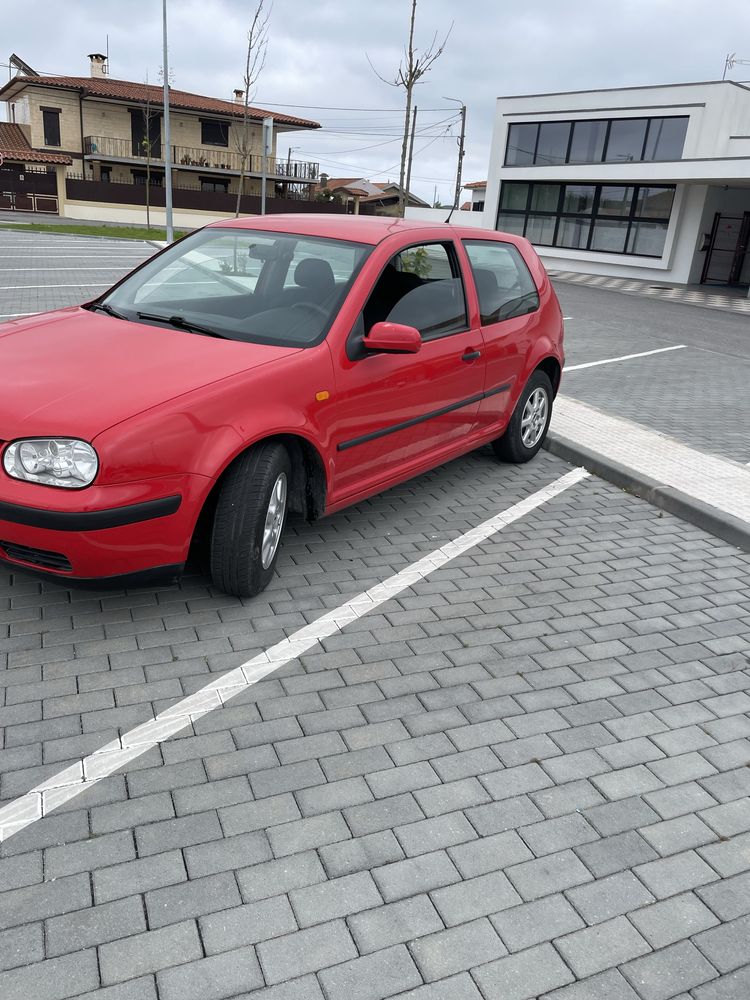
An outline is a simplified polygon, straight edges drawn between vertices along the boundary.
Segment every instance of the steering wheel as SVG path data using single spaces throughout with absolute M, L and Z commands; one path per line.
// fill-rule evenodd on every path
M 306 309 L 317 312 L 326 320 L 329 318 L 329 312 L 317 303 L 309 302 L 299 302 L 293 304 L 292 308 L 299 308 Z

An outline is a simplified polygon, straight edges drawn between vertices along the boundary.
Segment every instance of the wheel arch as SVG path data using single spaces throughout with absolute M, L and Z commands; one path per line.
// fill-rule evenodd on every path
M 534 371 L 541 370 L 549 377 L 553 390 L 553 395 L 556 396 L 560 385 L 562 370 L 559 362 L 554 356 L 547 356 L 537 363 Z

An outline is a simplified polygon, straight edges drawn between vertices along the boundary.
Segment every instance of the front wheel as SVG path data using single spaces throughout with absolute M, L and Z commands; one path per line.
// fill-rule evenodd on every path
M 216 506 L 211 537 L 210 570 L 213 583 L 224 592 L 241 597 L 252 597 L 264 589 L 272 578 L 279 551 L 279 545 L 285 521 L 291 473 L 291 463 L 286 449 L 280 444 L 269 442 L 257 445 L 239 457 L 226 473 Z
M 524 463 L 533 458 L 542 446 L 551 419 L 553 391 L 549 377 L 542 370 L 536 370 L 529 379 L 519 399 L 505 433 L 499 438 L 492 442 L 495 453 L 502 460 L 515 463 Z

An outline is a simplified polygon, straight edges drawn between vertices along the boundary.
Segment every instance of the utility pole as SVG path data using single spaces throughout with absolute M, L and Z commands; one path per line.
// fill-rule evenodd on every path
M 404 214 L 408 204 L 413 154 L 417 115 L 418 108 L 415 106 L 413 110 L 410 140 L 408 154 L 405 190 L 403 194 L 404 200 Z
M 264 117 L 262 125 L 262 151 L 261 174 L 261 215 L 266 215 L 266 192 L 267 170 L 268 158 L 273 147 L 273 123 L 274 121 L 272 117 Z
M 458 146 L 459 146 L 457 168 L 456 186 L 454 198 L 454 210 L 458 209 L 460 199 L 462 172 L 462 163 L 464 156 L 465 125 L 466 123 L 466 105 L 461 104 L 461 128 Z
M 171 243 L 174 239 L 173 226 L 172 184 L 171 165 L 171 145 L 169 107 L 169 80 L 167 34 L 167 0 L 163 0 L 163 86 L 164 130 L 165 147 L 164 152 L 165 185 L 166 233 L 167 242 Z

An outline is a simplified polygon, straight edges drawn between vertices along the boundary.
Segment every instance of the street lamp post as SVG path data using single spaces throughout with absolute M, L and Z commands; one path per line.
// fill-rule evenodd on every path
M 464 103 L 454 98 L 444 97 L 443 99 L 460 104 L 461 126 L 461 130 L 458 145 L 458 153 L 456 183 L 454 198 L 453 210 L 457 210 L 459 205 L 461 188 L 462 170 L 462 164 L 464 156 L 464 145 L 465 135 L 466 113 L 467 109 Z
M 169 107 L 169 81 L 167 35 L 167 0 L 163 0 L 163 100 L 164 134 L 165 147 L 164 152 L 165 187 L 166 223 L 166 237 L 169 244 L 174 240 L 173 225 L 172 184 L 171 165 L 171 145 Z

